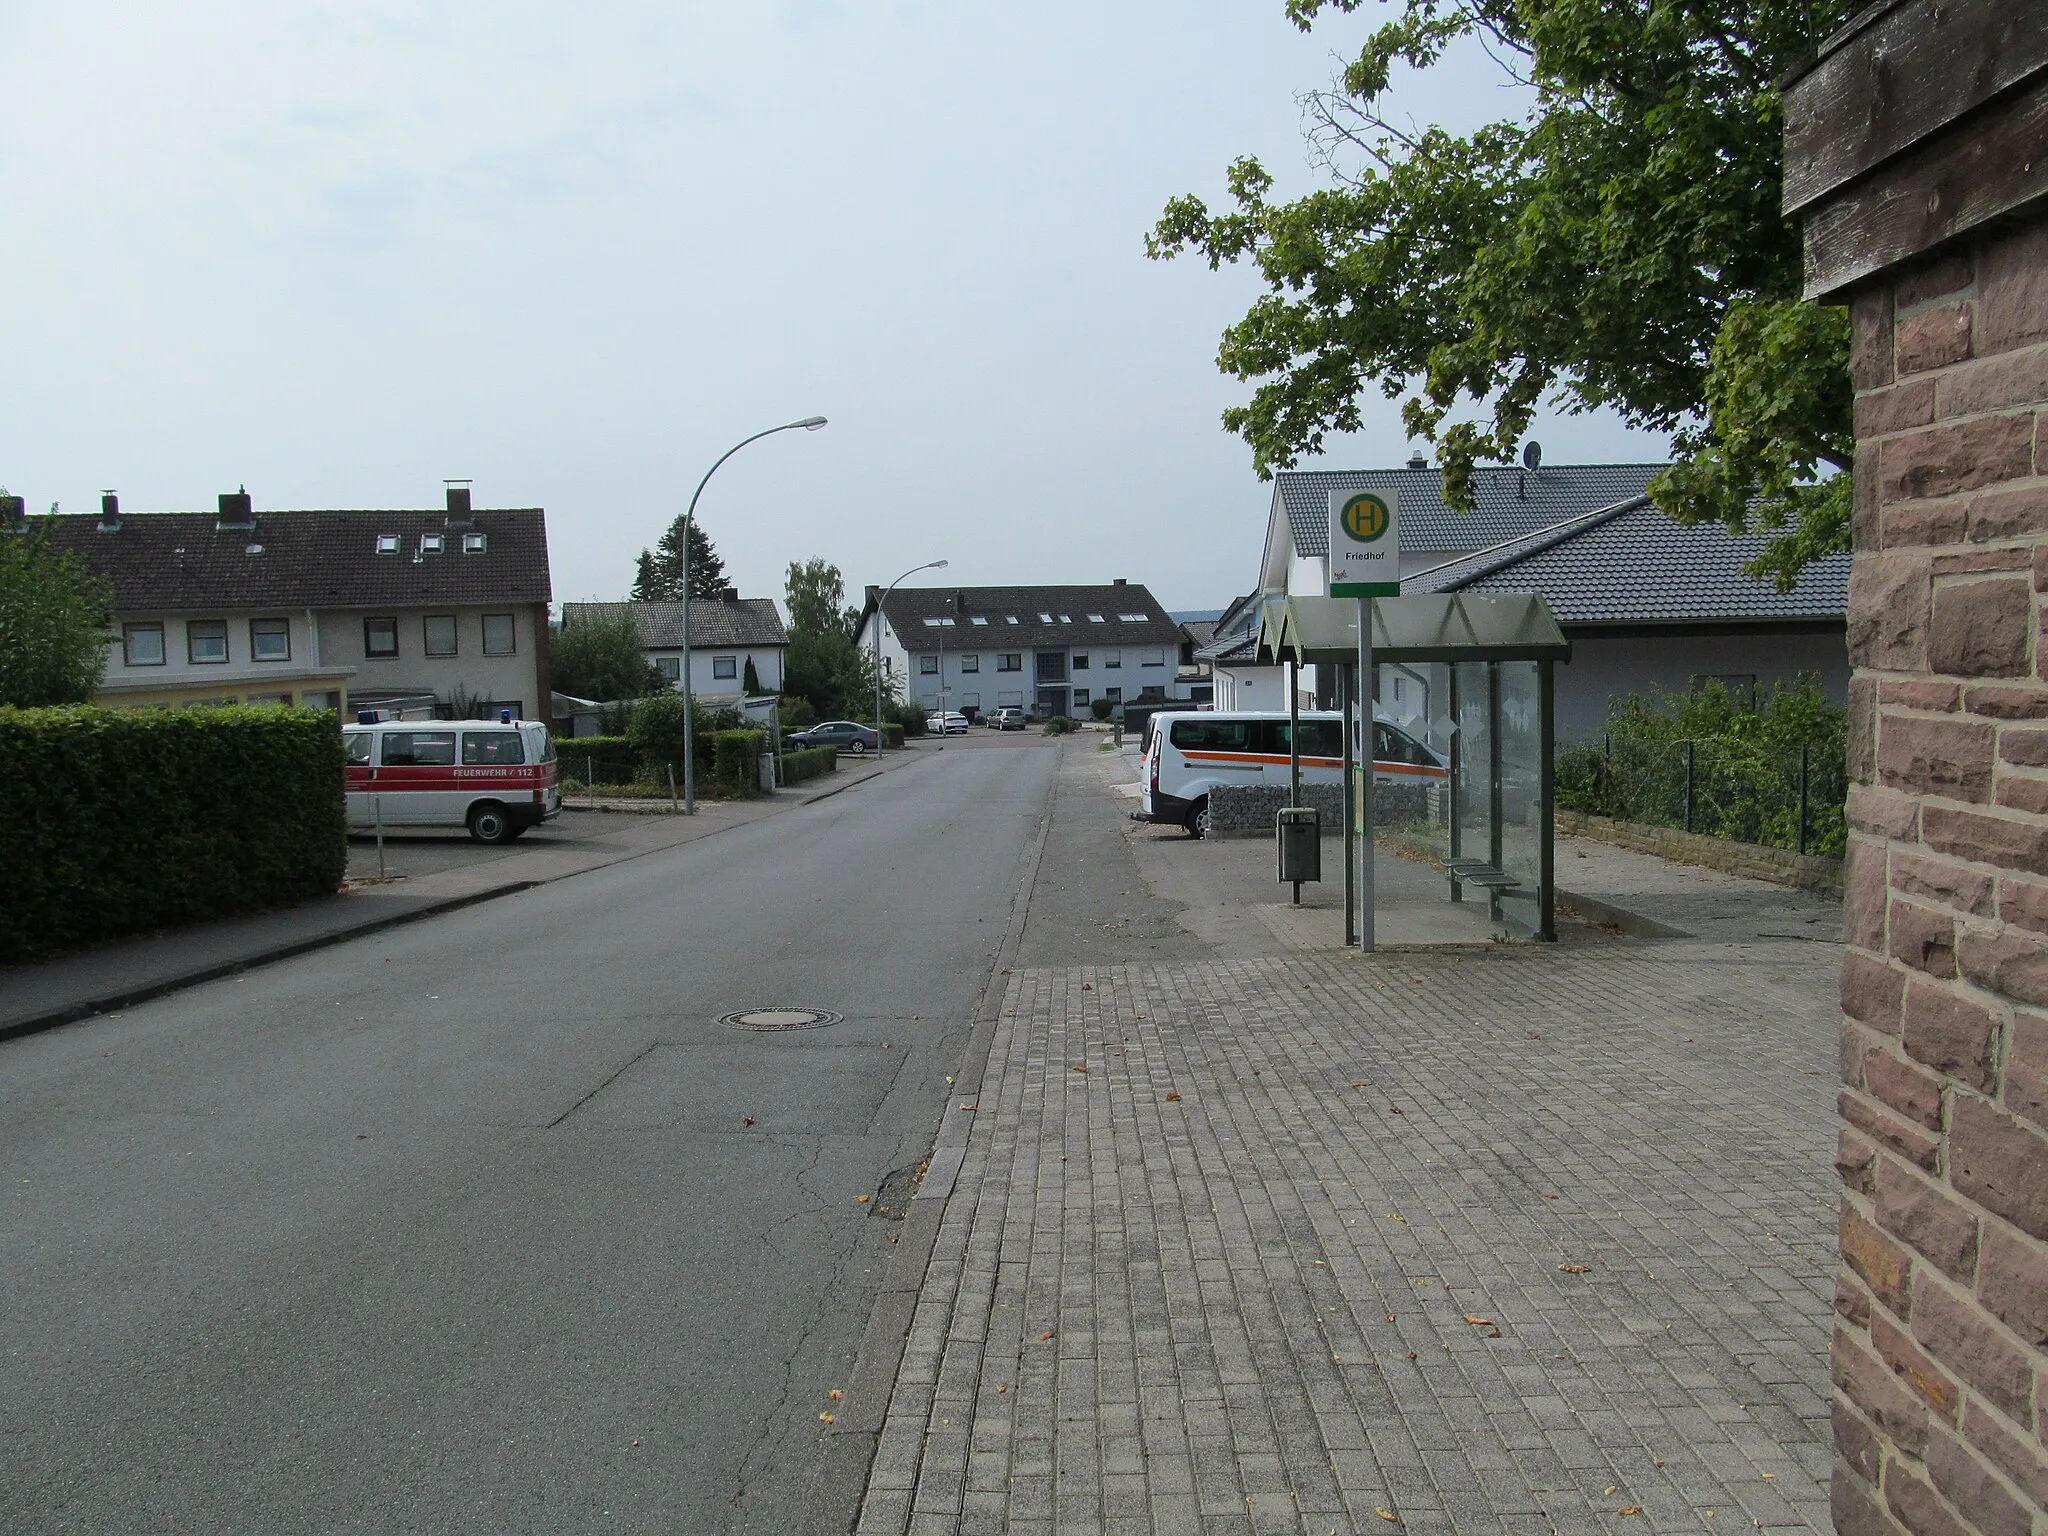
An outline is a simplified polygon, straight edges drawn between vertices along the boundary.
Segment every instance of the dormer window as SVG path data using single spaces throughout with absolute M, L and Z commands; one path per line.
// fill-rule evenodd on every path
M 476 554 L 485 552 L 487 548 L 487 534 L 480 532 L 468 532 L 463 535 L 462 542 L 462 551 L 466 554 Z
M 386 554 L 395 555 L 399 553 L 401 540 L 398 534 L 379 534 L 376 538 L 375 547 L 376 553 L 382 555 Z
M 1106 622 L 1105 615 L 1097 613 L 1090 613 L 1087 616 L 1089 622 L 1098 624 Z
M 445 535 L 438 533 L 430 533 L 421 535 L 419 546 L 420 554 L 438 554 L 443 552 L 445 547 Z

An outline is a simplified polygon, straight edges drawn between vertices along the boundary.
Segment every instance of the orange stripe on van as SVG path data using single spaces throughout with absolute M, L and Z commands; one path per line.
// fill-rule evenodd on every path
M 1264 754 L 1247 752 L 1211 751 L 1179 749 L 1186 760 L 1193 762 L 1259 763 L 1286 766 L 1293 760 L 1286 754 Z M 1443 768 L 1385 760 L 1375 760 L 1375 772 L 1431 778 L 1448 778 L 1448 771 Z M 1303 766 L 1342 769 L 1342 759 L 1304 755 L 1300 760 Z

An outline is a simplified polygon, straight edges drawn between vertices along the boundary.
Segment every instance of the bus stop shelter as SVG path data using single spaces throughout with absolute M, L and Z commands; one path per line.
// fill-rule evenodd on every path
M 1371 677 L 1366 688 L 1376 721 L 1395 726 L 1428 747 L 1447 771 L 1426 783 L 1377 786 L 1363 767 L 1357 721 L 1360 600 L 1311 596 L 1274 596 L 1264 606 L 1256 645 L 1259 663 L 1315 666 L 1319 679 L 1335 678 L 1337 700 L 1347 713 L 1344 834 L 1346 943 L 1357 943 L 1361 858 L 1372 851 L 1361 831 L 1442 868 L 1449 903 L 1484 896 L 1490 919 L 1515 935 L 1554 940 L 1554 669 L 1572 650 L 1545 601 L 1536 593 L 1446 593 L 1371 599 Z

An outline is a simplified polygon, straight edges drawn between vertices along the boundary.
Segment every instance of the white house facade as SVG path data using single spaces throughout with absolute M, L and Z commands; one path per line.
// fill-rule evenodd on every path
M 645 656 L 670 686 L 680 689 L 686 664 L 693 696 L 709 701 L 737 703 L 744 696 L 775 696 L 783 692 L 788 635 L 773 599 L 740 597 L 730 588 L 717 598 L 693 598 L 688 607 L 689 638 L 686 645 L 683 629 L 683 604 L 678 602 L 568 603 L 561 606 L 564 627 L 598 617 L 629 613 L 640 626 Z M 755 687 L 746 687 L 751 666 Z
M 222 495 L 218 513 L 123 513 L 110 493 L 100 514 L 52 518 L 52 539 L 112 585 L 115 609 L 100 703 L 130 707 L 277 703 L 334 709 L 373 708 L 410 718 L 493 713 L 504 708 L 531 719 L 548 704 L 548 565 L 544 513 L 537 509 L 472 511 L 466 488 L 450 488 L 446 511 L 255 511 L 247 491 Z
M 871 651 L 878 639 L 884 675 L 904 698 L 923 708 L 955 710 L 974 716 L 1017 705 L 1036 718 L 1090 713 L 1097 700 L 1107 700 L 1114 714 L 1127 704 L 1186 701 L 1192 680 L 1181 678 L 1181 629 L 1143 585 L 1119 580 L 1108 585 L 956 588 L 895 588 L 884 601 L 881 589 L 869 587 L 857 630 L 860 646 Z

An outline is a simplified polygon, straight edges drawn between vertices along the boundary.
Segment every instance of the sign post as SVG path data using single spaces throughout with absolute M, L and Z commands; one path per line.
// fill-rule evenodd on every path
M 1391 484 L 1385 491 L 1337 490 L 1330 492 L 1328 542 L 1328 594 L 1333 597 L 1354 597 L 1358 606 L 1358 686 L 1360 786 L 1357 794 L 1359 845 L 1358 876 L 1358 944 L 1362 952 L 1374 951 L 1374 859 L 1372 802 L 1376 769 L 1372 627 L 1372 598 L 1399 595 L 1398 493 Z

